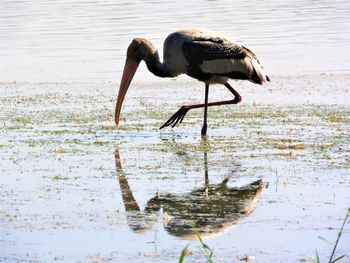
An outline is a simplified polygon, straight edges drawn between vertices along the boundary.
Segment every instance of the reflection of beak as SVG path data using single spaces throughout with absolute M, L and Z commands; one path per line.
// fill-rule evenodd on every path
M 121 82 L 117 99 L 115 113 L 115 122 L 116 126 L 118 126 L 122 104 L 129 86 L 138 67 L 140 62 L 129 59 L 127 59 L 125 64 Z

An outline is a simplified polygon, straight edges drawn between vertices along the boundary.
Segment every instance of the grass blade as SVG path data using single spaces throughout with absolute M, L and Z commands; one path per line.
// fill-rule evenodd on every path
M 208 263 L 212 263 L 213 261 L 212 262 L 213 251 L 208 245 L 204 243 L 198 231 L 196 230 L 198 229 L 193 228 L 193 230 L 195 234 L 200 242 L 203 248 L 203 251 L 207 259 L 207 261 Z
M 332 261 L 332 263 L 334 263 L 340 260 L 346 256 L 347 255 L 343 255 L 339 257 Z
M 333 243 L 323 237 L 319 236 L 318 237 L 319 239 L 329 244 L 331 244 Z
M 179 263 L 184 263 L 185 258 L 188 253 L 188 251 L 187 250 L 190 244 L 188 244 L 182 251 L 179 261 Z
M 316 249 L 316 263 L 320 263 L 319 254 L 318 256 L 318 252 Z
M 333 258 L 340 238 L 342 234 L 344 227 L 348 217 L 349 217 L 350 209 L 350 207 L 349 207 L 345 218 L 343 222 L 342 226 L 338 234 L 338 236 L 333 249 L 331 256 L 329 260 L 329 263 L 335 262 L 331 260 L 333 259 Z

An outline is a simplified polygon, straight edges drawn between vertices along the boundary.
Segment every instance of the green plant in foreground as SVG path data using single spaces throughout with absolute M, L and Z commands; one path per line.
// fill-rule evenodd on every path
M 202 246 L 203 252 L 205 255 L 207 259 L 207 261 L 208 263 L 212 263 L 213 261 L 212 262 L 213 251 L 210 247 L 203 242 L 199 233 L 195 228 L 194 230 L 193 230 L 195 234 L 200 242 Z
M 345 224 L 350 214 L 350 206 L 347 211 L 347 213 L 345 217 L 341 228 L 338 234 L 338 236 L 335 243 L 329 260 L 328 263 L 333 263 L 337 262 L 346 256 L 345 254 L 334 259 L 333 258 L 335 254 L 336 248 L 339 242 L 341 236 L 343 232 Z M 316 262 L 319 263 L 320 263 L 319 255 L 316 249 Z
M 179 261 L 179 263 L 184 263 L 184 260 L 186 256 L 187 256 L 189 252 L 188 247 L 190 244 L 188 244 L 182 251 Z
M 328 263 L 335 263 L 339 261 L 344 258 L 347 255 L 345 254 L 334 259 L 335 252 L 344 229 L 347 220 L 350 215 L 350 206 L 347 211 L 347 213 L 344 219 L 343 223 L 339 232 L 335 243 L 329 260 Z M 193 231 L 196 236 L 201 244 L 202 248 L 202 250 L 206 258 L 208 263 L 213 263 L 212 256 L 213 258 L 213 251 L 208 245 L 204 243 L 197 229 L 193 227 Z M 184 263 L 186 255 L 187 257 L 189 253 L 189 252 L 188 248 L 190 244 L 188 244 L 182 251 L 179 261 L 179 263 Z M 316 262 L 319 263 L 321 262 L 318 253 L 317 249 L 316 251 Z
M 193 231 L 196 236 L 201 244 L 202 248 L 202 250 L 206 258 L 208 263 L 213 263 L 212 257 L 213 255 L 213 251 L 208 245 L 204 243 L 197 229 L 193 227 Z M 190 244 L 188 244 L 182 251 L 179 261 L 179 263 L 184 263 L 185 258 L 189 253 L 189 252 L 188 248 Z

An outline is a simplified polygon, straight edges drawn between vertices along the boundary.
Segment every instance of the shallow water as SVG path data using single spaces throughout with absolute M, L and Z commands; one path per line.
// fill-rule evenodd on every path
M 263 62 L 268 75 L 293 75 L 297 74 L 346 71 L 350 69 L 350 30 L 349 1 L 253 1 L 167 1 L 116 1 L 109 0 L 101 2 L 87 1 L 67 1 L 63 0 L 53 1 L 42 0 L 30 2 L 2 0 L 0 4 L 0 81 L 108 81 L 119 82 L 121 72 L 124 62 L 126 49 L 132 38 L 139 36 L 149 38 L 162 50 L 163 41 L 168 34 L 176 30 L 187 27 L 202 27 L 222 32 L 255 51 Z M 154 78 L 143 66 L 135 78 L 141 80 Z
M 228 1 L 141 1 L 126 2 L 104 1 L 15 1 L 1 0 L 0 8 L 0 261 L 13 262 L 41 261 L 76 262 L 178 262 L 182 249 L 188 245 L 192 253 L 185 262 L 202 262 L 206 259 L 190 225 L 195 226 L 207 245 L 214 249 L 214 262 L 233 262 L 248 256 L 256 262 L 313 262 L 318 251 L 322 263 L 327 261 L 350 202 L 349 158 L 350 114 L 349 1 L 263 1 L 236 2 Z M 172 31 L 189 26 L 208 28 L 223 32 L 256 52 L 273 82 L 265 87 L 239 81 L 235 86 L 244 98 L 239 105 L 210 108 L 208 138 L 204 141 L 200 135 L 202 111 L 189 112 L 181 125 L 173 129 L 158 129 L 182 104 L 203 101 L 203 85 L 185 77 L 174 81 L 157 79 L 142 66 L 136 75 L 123 106 L 120 128 L 116 129 L 113 122 L 114 100 L 125 57 L 125 51 L 133 36 L 149 37 L 161 50 L 163 39 Z M 349 224 L 347 224 L 335 255 L 349 254 Z M 209 100 L 218 100 L 229 96 L 224 88 L 212 86 Z
M 114 84 L 92 85 L 79 84 L 17 83 L 1 84 L 0 113 L 0 172 L 1 176 L 0 211 L 0 261 L 119 262 L 178 262 L 182 249 L 188 245 L 192 253 L 185 262 L 202 262 L 206 259 L 190 228 L 193 223 L 206 243 L 214 251 L 214 262 L 231 262 L 247 256 L 255 257 L 254 262 L 312 262 L 318 252 L 322 261 L 327 261 L 350 202 L 349 160 L 350 110 L 348 97 L 350 75 L 320 75 L 294 78 L 287 83 L 285 77 L 275 78 L 273 91 L 240 81 L 244 101 L 234 107 L 210 108 L 209 113 L 209 137 L 204 141 L 200 135 L 202 111 L 191 111 L 178 128 L 159 131 L 158 127 L 185 101 L 202 101 L 202 88 L 195 82 L 176 81 L 166 83 L 134 84 L 126 100 L 120 128 L 116 130 L 113 123 Z M 347 223 L 335 255 L 348 254 L 350 230 Z M 224 97 L 227 91 L 218 87 L 215 96 Z M 164 101 L 164 94 L 174 94 L 174 101 Z

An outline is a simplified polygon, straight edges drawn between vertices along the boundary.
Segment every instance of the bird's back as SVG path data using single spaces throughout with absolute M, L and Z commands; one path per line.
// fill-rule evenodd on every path
M 270 79 L 265 74 L 261 65 L 255 54 L 250 50 L 240 45 L 230 38 L 222 34 L 213 31 L 202 29 L 191 28 L 177 31 L 169 35 L 164 42 L 164 61 L 169 70 L 176 76 L 180 74 L 186 74 L 201 81 L 223 83 L 227 82 L 227 78 L 236 79 L 246 79 L 258 84 L 262 84 Z

